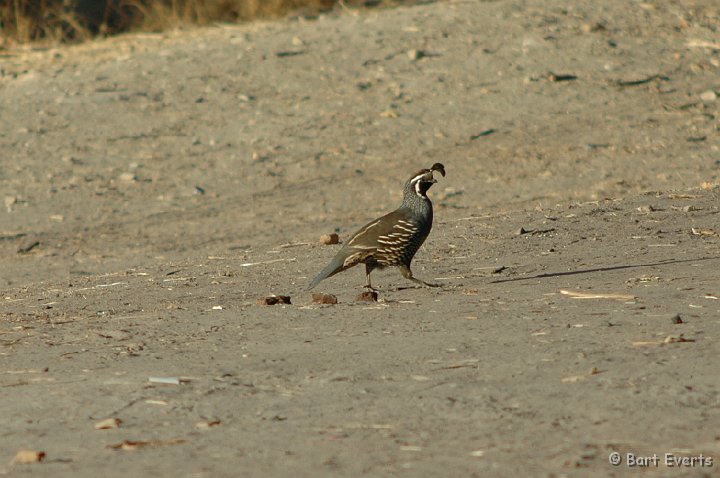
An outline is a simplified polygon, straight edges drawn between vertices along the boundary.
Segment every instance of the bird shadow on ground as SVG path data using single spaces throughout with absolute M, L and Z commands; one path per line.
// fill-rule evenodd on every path
M 502 283 L 526 280 L 558 277 L 610 271 L 629 269 L 658 266 L 710 260 L 715 260 L 720 259 L 720 255 L 713 257 L 702 257 L 694 259 L 672 260 L 663 261 L 639 264 L 631 264 L 584 269 L 572 271 L 554 272 L 544 273 L 532 276 L 502 279 L 491 281 L 488 283 Z

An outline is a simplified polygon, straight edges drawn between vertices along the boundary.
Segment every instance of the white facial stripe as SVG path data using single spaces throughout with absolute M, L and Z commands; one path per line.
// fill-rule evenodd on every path
M 425 172 L 415 177 L 410 180 L 411 183 L 418 181 L 426 176 L 427 173 Z
M 421 193 L 420 187 L 420 183 L 424 181 L 432 181 L 432 171 L 425 170 L 421 173 L 411 179 L 409 183 L 414 184 L 414 188 L 417 195 L 422 198 L 427 197 Z

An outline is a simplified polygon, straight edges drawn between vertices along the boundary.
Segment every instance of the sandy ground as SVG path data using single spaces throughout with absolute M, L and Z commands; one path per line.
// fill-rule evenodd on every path
M 509 2 L 452 1 L 391 10 L 339 11 L 312 21 L 297 19 L 158 35 L 128 36 L 71 48 L 3 53 L 0 71 L 0 255 L 0 476 L 123 476 L 716 476 L 720 461 L 720 389 L 717 358 L 720 351 L 720 220 L 718 204 L 720 173 L 720 7 L 714 1 L 648 2 Z M 393 270 L 374 274 L 380 302 L 356 302 L 365 274 L 358 268 L 324 281 L 318 289 L 339 296 L 339 305 L 315 305 L 305 287 L 339 247 L 319 245 L 319 235 L 337 231 L 342 238 L 399 203 L 402 184 L 415 170 L 443 161 L 449 174 L 429 192 L 435 204 L 435 229 L 413 264 L 417 276 L 444 284 L 440 289 L 416 288 Z M 260 306 L 257 300 L 270 294 L 290 295 L 293 305 Z M 628 454 L 660 458 L 642 469 L 627 466 Z M 21 449 L 45 453 L 42 462 L 22 464 Z M 664 453 L 695 460 L 692 466 L 668 466 Z M 608 463 L 612 452 L 620 452 L 621 466 Z

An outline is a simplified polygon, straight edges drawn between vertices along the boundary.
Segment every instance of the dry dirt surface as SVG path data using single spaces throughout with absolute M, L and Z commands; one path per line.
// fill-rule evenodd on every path
M 339 10 L 312 20 L 300 18 L 157 35 L 126 36 L 70 48 L 2 53 L 0 88 L 0 255 L 0 476 L 74 477 L 389 476 L 716 476 L 720 465 L 720 218 L 718 206 L 720 171 L 720 7 L 716 1 L 507 1 L 444 1 L 392 10 Z M 435 228 L 413 264 L 417 277 L 442 283 L 438 289 L 417 288 L 393 270 L 373 274 L 379 302 L 355 301 L 366 278 L 359 267 L 322 282 L 317 291 L 336 294 L 339 304 L 318 305 L 304 288 L 340 246 L 319 244 L 319 236 L 336 232 L 344 241 L 356 228 L 399 204 L 403 182 L 416 170 L 442 161 L 448 172 L 429 193 L 435 204 Z M 259 305 L 270 294 L 289 295 L 292 304 Z M 644 468 L 628 466 L 632 456 L 646 457 Z M 617 467 L 608 462 L 616 451 L 623 462 Z

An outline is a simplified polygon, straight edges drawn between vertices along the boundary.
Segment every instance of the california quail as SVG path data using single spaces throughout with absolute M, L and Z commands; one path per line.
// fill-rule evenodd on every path
M 360 263 L 365 263 L 367 283 L 365 287 L 372 290 L 370 275 L 373 270 L 391 266 L 397 266 L 405 278 L 425 286 L 436 287 L 413 276 L 410 266 L 412 259 L 431 231 L 433 218 L 433 210 L 431 201 L 427 196 L 427 191 L 436 181 L 433 177 L 433 172 L 438 171 L 444 178 L 446 170 L 442 164 L 436 163 L 429 169 L 423 169 L 414 174 L 404 185 L 404 194 L 402 203 L 398 209 L 365 225 L 350 238 L 330 262 L 313 280 L 307 289 L 310 290 L 323 280 Z

